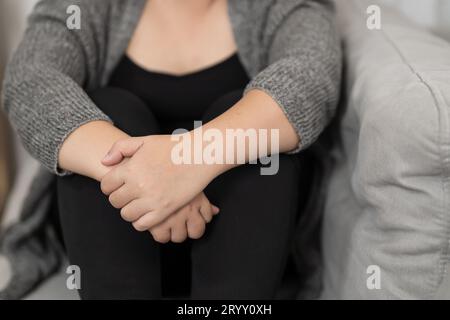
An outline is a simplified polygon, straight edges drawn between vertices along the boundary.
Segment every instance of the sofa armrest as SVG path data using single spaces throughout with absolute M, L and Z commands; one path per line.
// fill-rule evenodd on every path
M 449 264 L 450 228 L 450 44 L 412 24 L 394 10 L 375 0 L 337 0 L 346 58 L 347 99 L 348 103 L 341 129 L 343 149 L 329 187 L 324 226 L 324 246 L 327 272 L 325 296 L 338 298 L 436 298 L 441 291 Z M 381 7 L 381 30 L 367 29 L 367 8 L 375 3 Z M 380 269 L 380 288 L 369 288 L 367 272 L 372 265 Z M 339 275 L 331 270 L 340 270 Z

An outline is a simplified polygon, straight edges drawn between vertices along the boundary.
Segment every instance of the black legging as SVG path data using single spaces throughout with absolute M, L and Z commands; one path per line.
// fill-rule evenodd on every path
M 196 299 L 268 299 L 273 298 L 285 267 L 298 204 L 298 184 L 300 167 L 297 156 L 280 155 L 279 173 L 272 176 L 261 176 L 259 165 L 244 165 L 227 172 L 216 179 L 206 188 L 205 193 L 210 201 L 222 210 L 207 227 L 205 235 L 201 239 L 190 241 L 191 267 L 191 298 Z M 81 267 L 81 285 L 80 296 L 84 299 L 158 299 L 162 297 L 162 283 L 161 248 L 169 247 L 154 241 L 149 232 L 140 233 L 134 230 L 131 224 L 122 220 L 118 210 L 114 209 L 102 193 L 98 182 L 79 175 L 58 178 L 57 187 L 59 211 L 64 240 L 70 262 Z M 114 122 L 116 126 L 132 136 L 141 136 L 161 133 L 159 126 L 149 107 L 134 95 L 122 89 L 105 88 L 91 94 L 92 99 Z M 204 114 L 203 121 L 207 122 L 225 111 L 240 99 L 242 92 L 233 92 L 217 100 Z M 186 245 L 172 245 L 178 247 Z

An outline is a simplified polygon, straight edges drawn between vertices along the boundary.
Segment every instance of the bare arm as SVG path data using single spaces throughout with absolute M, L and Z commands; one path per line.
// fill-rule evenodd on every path
M 109 3 L 84 0 L 75 1 L 82 11 L 82 28 L 78 30 L 70 30 L 66 24 L 67 16 L 66 9 L 75 2 L 68 0 L 41 0 L 36 5 L 28 20 L 28 26 L 22 40 L 5 71 L 5 80 L 2 92 L 5 110 L 28 152 L 50 171 L 61 175 L 63 167 L 77 172 L 77 165 L 65 165 L 66 157 L 62 157 L 63 165 L 59 166 L 59 153 L 66 138 L 73 133 L 74 137 L 78 135 L 78 129 L 88 123 L 87 127 L 91 127 L 91 122 L 100 121 L 110 122 L 109 118 L 95 105 L 86 92 L 98 86 L 96 79 L 98 75 L 96 66 L 103 64 L 100 59 L 104 44 L 96 40 L 105 38 L 107 30 L 103 26 L 109 11 Z M 79 156 L 91 157 L 94 151 L 80 149 Z M 89 136 L 87 142 L 96 136 Z
M 226 134 L 226 130 L 241 129 L 245 130 L 252 129 L 257 131 L 266 129 L 269 133 L 272 130 L 278 130 L 279 134 L 279 141 L 272 141 L 267 138 L 267 145 L 268 155 L 271 154 L 273 143 L 278 143 L 279 149 L 277 152 L 282 153 L 290 152 L 297 148 L 300 142 L 300 138 L 280 107 L 274 99 L 264 92 L 260 90 L 255 89 L 250 91 L 235 105 L 226 112 L 203 126 L 201 130 L 216 129 L 220 130 L 224 138 Z M 216 166 L 214 169 L 214 177 L 240 164 L 235 163 Z M 245 148 L 245 160 L 248 162 L 257 158 L 257 150 L 249 150 L 249 148 Z M 234 154 L 236 150 L 228 150 L 231 148 L 236 148 L 236 144 L 230 145 L 224 144 L 225 150 Z M 194 135 L 194 131 L 189 134 Z M 260 142 L 258 139 L 258 146 Z
M 110 152 L 110 156 L 103 160 L 104 165 L 113 165 L 119 163 L 125 157 L 131 157 L 124 165 L 118 165 L 102 178 L 102 191 L 108 196 L 112 205 L 133 218 L 135 228 L 140 231 L 151 229 L 162 222 L 177 210 L 185 205 L 201 192 L 215 178 L 228 170 L 241 164 L 236 162 L 232 164 L 176 164 L 172 158 L 172 152 L 177 143 L 172 140 L 170 136 L 147 136 L 122 140 L 114 145 Z M 267 94 L 259 90 L 250 90 L 243 99 L 225 113 L 203 126 L 202 130 L 212 129 L 219 130 L 224 138 L 228 129 L 262 129 L 279 131 L 279 147 L 275 152 L 286 152 L 296 149 L 300 139 L 292 126 L 277 103 Z M 254 160 L 255 152 L 245 147 L 246 161 Z M 230 146 L 225 138 L 224 149 L 225 155 L 234 144 Z M 191 141 L 195 138 L 196 130 L 185 134 L 191 136 Z M 271 151 L 272 141 L 267 141 L 267 151 Z M 141 204 L 138 209 L 132 203 L 133 199 Z
M 75 130 L 64 142 L 59 153 L 59 168 L 68 171 L 89 177 L 99 181 L 112 168 L 104 166 L 101 162 L 102 159 L 114 143 L 129 136 L 122 131 L 115 127 L 111 123 L 104 121 L 94 121 L 86 124 Z

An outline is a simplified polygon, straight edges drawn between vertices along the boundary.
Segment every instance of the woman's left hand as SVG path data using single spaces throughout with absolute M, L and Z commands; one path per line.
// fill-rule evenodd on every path
M 206 224 L 212 221 L 213 217 L 219 213 L 219 208 L 211 204 L 205 194 L 202 192 L 191 201 L 191 202 L 174 213 L 165 221 L 149 230 L 156 242 L 163 243 L 171 242 L 178 243 L 184 242 L 187 238 L 194 239 L 198 239 L 202 237 L 205 231 Z
M 172 141 L 170 135 L 154 135 L 145 137 L 124 139 L 117 142 L 102 162 L 106 166 L 120 162 L 125 158 L 130 157 L 115 167 L 101 179 L 101 188 L 103 193 L 108 196 L 111 204 L 117 209 L 121 209 L 126 206 L 128 211 L 133 210 L 132 215 L 139 218 L 139 230 L 148 230 L 162 222 L 204 190 L 209 183 L 216 177 L 215 166 L 187 164 L 175 164 L 171 158 L 172 150 L 177 142 Z

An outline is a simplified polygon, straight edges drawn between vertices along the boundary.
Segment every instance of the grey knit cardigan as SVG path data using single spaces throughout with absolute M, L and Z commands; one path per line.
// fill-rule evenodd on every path
M 55 174 L 65 174 L 58 169 L 58 152 L 66 137 L 83 124 L 96 120 L 111 121 L 89 98 L 86 92 L 106 85 L 113 70 L 125 52 L 146 0 L 42 0 L 36 6 L 29 19 L 29 24 L 23 40 L 7 68 L 3 90 L 3 104 L 11 122 L 18 133 L 26 149 L 48 170 L 38 175 L 23 209 L 21 221 L 3 234 L 0 251 L 9 268 L 9 278 L 2 281 L 6 283 L 0 290 L 0 298 L 19 298 L 58 267 L 62 254 L 57 240 L 46 219 L 51 201 L 50 193 Z M 341 55 L 339 42 L 334 23 L 332 6 L 329 0 L 229 0 L 229 14 L 238 48 L 238 54 L 251 79 L 246 90 L 257 88 L 266 92 L 277 101 L 302 140 L 297 151 L 305 149 L 315 141 L 334 115 L 339 94 L 341 70 Z M 81 29 L 69 29 L 66 23 L 69 16 L 66 9 L 73 4 L 81 8 Z

